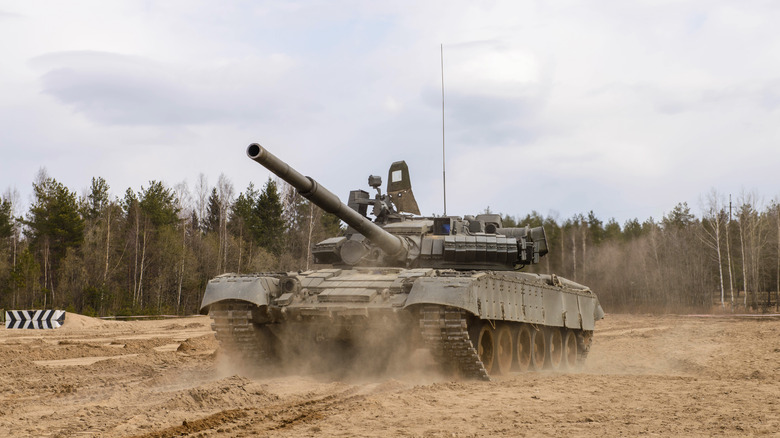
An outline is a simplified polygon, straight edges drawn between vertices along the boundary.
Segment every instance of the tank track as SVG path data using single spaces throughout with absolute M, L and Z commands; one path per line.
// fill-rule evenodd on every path
M 577 364 L 580 368 L 583 366 L 586 360 L 590 350 L 592 343 L 593 335 L 593 331 L 578 331 L 577 334 L 578 354 L 577 359 Z
M 489 381 L 490 378 L 471 341 L 468 330 L 468 325 L 466 313 L 460 309 L 440 306 L 426 306 L 421 309 L 420 327 L 423 340 L 438 363 L 446 367 L 455 366 L 464 377 Z M 587 358 L 592 342 L 593 332 L 577 330 L 577 367 L 583 366 Z
M 455 365 L 460 373 L 465 377 L 489 381 L 490 378 L 469 337 L 466 313 L 458 309 L 439 306 L 426 306 L 421 310 L 420 326 L 422 337 L 425 344 L 430 350 L 437 362 L 445 366 L 450 364 Z
M 215 303 L 209 311 L 209 316 L 213 321 L 211 327 L 221 348 L 231 356 L 242 359 L 247 364 L 265 364 L 270 362 L 272 358 L 272 351 L 270 351 L 269 344 L 261 331 L 252 321 L 252 304 L 244 302 L 232 302 L 228 303 Z

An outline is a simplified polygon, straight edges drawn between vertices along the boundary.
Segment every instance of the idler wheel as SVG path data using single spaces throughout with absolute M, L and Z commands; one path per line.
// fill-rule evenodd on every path
M 563 341 L 563 360 L 562 367 L 566 369 L 575 369 L 577 365 L 578 350 L 576 333 L 572 330 L 562 329 L 565 330 L 565 335 Z
M 531 367 L 533 348 L 533 332 L 535 332 L 528 324 L 521 324 L 517 334 L 516 352 L 518 369 L 521 371 L 527 371 Z
M 530 353 L 531 359 L 530 365 L 532 370 L 539 370 L 543 369 L 547 352 L 547 347 L 548 343 L 547 338 L 542 330 L 533 327 L 529 329 L 531 336 L 531 344 L 532 348 Z
M 512 334 L 508 324 L 501 324 L 496 331 L 496 345 L 497 349 L 496 354 L 496 360 L 498 367 L 498 373 L 503 375 L 508 374 L 511 368 L 513 357 L 513 349 Z
M 560 370 L 563 362 L 563 337 L 560 329 L 556 327 L 547 327 L 546 331 L 547 343 L 547 362 L 551 370 Z
M 495 332 L 489 323 L 484 323 L 479 332 L 476 347 L 479 358 L 489 376 L 493 373 L 493 367 L 496 349 L 495 340 Z

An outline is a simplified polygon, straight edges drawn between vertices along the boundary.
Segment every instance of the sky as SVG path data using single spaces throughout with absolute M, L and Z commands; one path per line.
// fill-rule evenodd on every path
M 270 173 L 245 155 L 246 146 L 254 141 L 344 199 L 351 189 L 373 190 L 366 183 L 370 174 L 386 176 L 392 161 L 407 160 L 415 195 L 423 215 L 443 214 L 443 160 L 446 166 L 446 212 L 450 215 L 477 214 L 487 210 L 520 217 L 532 211 L 561 220 L 592 211 L 602 220 L 659 219 L 683 201 L 700 218 L 705 196 L 714 189 L 724 200 L 754 192 L 765 205 L 780 195 L 780 31 L 780 2 L 751 0 L 633 1 L 241 1 L 0 1 L 0 193 L 18 192 L 22 213 L 31 202 L 32 184 L 41 169 L 82 196 L 95 176 L 105 178 L 117 198 L 159 179 L 170 187 L 186 183 L 193 200 L 201 173 L 212 187 L 223 174 L 239 194 L 251 182 L 262 187 Z M 442 114 L 442 51 L 445 107 Z M 442 115 L 446 152 L 442 159 Z

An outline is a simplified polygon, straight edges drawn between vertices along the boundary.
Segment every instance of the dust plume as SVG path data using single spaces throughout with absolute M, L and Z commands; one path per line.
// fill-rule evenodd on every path
M 267 357 L 257 360 L 247 357 L 240 351 L 218 350 L 216 359 L 218 376 L 226 376 L 236 374 L 254 378 L 271 377 L 290 375 L 310 375 L 321 379 L 360 382 L 390 379 L 400 379 L 421 384 L 441 380 L 444 376 L 428 351 L 423 347 L 420 338 L 415 338 L 413 329 L 417 323 L 406 319 L 383 318 L 374 320 L 363 320 L 329 324 L 283 324 L 272 328 Z

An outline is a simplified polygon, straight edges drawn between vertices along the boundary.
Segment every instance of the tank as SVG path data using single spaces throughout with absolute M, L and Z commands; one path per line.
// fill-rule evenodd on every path
M 549 251 L 543 227 L 503 227 L 500 215 L 421 217 L 412 190 L 408 166 L 402 161 L 391 164 L 386 191 L 383 195 L 381 176 L 369 176 L 368 183 L 376 193 L 372 196 L 365 190 L 351 190 L 346 204 L 310 177 L 303 175 L 256 143 L 248 146 L 247 155 L 295 188 L 298 193 L 327 212 L 336 215 L 348 226 L 342 236 L 331 237 L 312 246 L 315 263 L 326 268 L 294 272 L 244 275 L 225 274 L 208 281 L 200 311 L 210 314 L 220 347 L 232 357 L 251 364 L 285 366 L 294 358 L 344 367 L 365 366 L 380 372 L 392 362 L 403 365 L 413 351 L 426 348 L 441 367 L 467 378 L 484 379 L 516 371 L 574 369 L 584 362 L 591 346 L 595 322 L 605 315 L 595 294 L 588 287 L 552 274 L 546 275 L 522 272 L 523 267 L 537 263 Z

